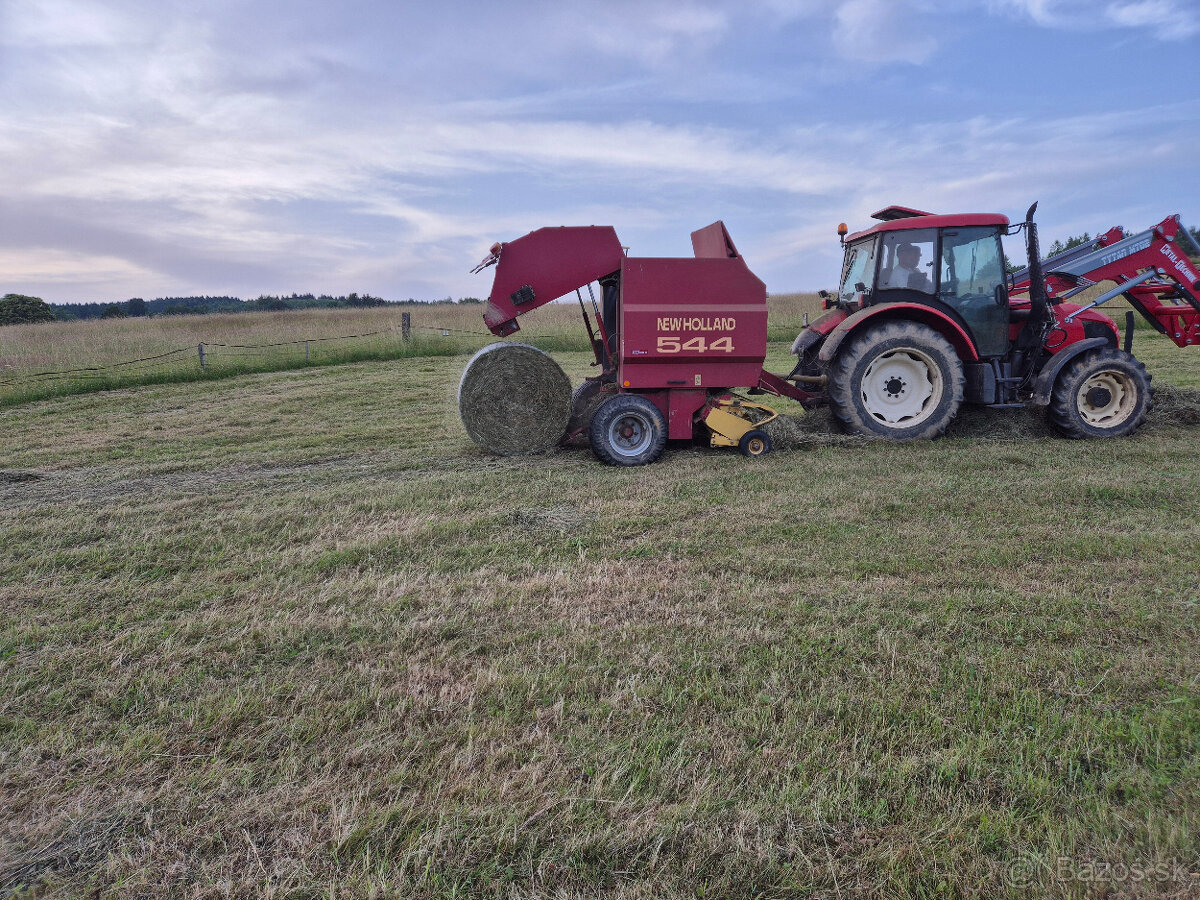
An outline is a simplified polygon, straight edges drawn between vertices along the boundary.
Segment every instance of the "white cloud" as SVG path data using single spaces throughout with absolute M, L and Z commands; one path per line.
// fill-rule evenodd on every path
M 845 0 L 836 11 L 833 41 L 843 56 L 854 60 L 873 63 L 904 62 L 919 64 L 926 62 L 938 47 L 930 23 L 922 19 L 914 5 L 900 0 Z
M 4 27 L 0 32 L 0 45 L 18 46 L 33 45 L 52 47 L 75 47 L 110 46 L 134 42 L 143 39 L 148 30 L 148 22 L 138 21 L 106 6 L 82 0 L 6 0 L 3 16 Z
M 1124 27 L 1148 28 L 1160 39 L 1169 41 L 1184 40 L 1200 34 L 1200 14 L 1194 9 L 1187 8 L 1178 3 L 1165 0 L 1126 0 L 1109 3 L 1104 14 L 1113 24 Z
M 1143 29 L 1152 33 L 1155 38 L 1166 41 L 1184 40 L 1200 34 L 1200 13 L 1192 6 L 1170 0 L 1110 0 L 1104 3 L 1091 0 L 991 0 L 993 8 L 1012 11 L 1027 16 L 1040 26 L 1072 30 L 1089 30 L 1109 28 Z
M 1094 4 L 1089 0 L 991 0 L 991 4 L 994 8 L 1010 10 L 1027 16 L 1040 25 L 1050 27 L 1064 27 L 1069 26 L 1088 13 L 1089 8 L 1094 9 Z
M 692 58 L 718 43 L 727 35 L 730 23 L 727 13 L 718 6 L 695 2 L 681 2 L 644 5 L 623 0 L 584 8 L 569 5 L 555 12 L 553 34 L 561 41 L 570 44 L 574 35 L 582 36 L 588 44 L 607 57 L 630 58 L 650 68 L 670 67 L 685 59 Z M 543 52 L 555 52 L 552 47 Z
M 1086 208 L 1103 209 L 1103 200 L 1093 188 L 1143 154 L 1144 128 L 1196 116 L 1195 106 L 1141 110 L 1044 122 L 989 119 L 879 127 L 789 129 L 766 142 L 750 131 L 631 122 L 603 128 L 577 121 L 475 121 L 399 115 L 331 133 L 296 129 L 287 121 L 255 126 L 252 110 L 232 118 L 202 142 L 186 124 L 162 123 L 146 134 L 142 151 L 131 155 L 122 130 L 103 120 L 73 121 L 73 139 L 55 147 L 54 166 L 40 176 L 31 168 L 15 177 L 0 173 L 0 189 L 9 201 L 35 213 L 99 209 L 117 244 L 140 232 L 154 235 L 154 243 L 131 248 L 123 269 L 97 248 L 48 256 L 33 246 L 30 266 L 9 253 L 0 263 L 8 284 L 61 268 L 43 282 L 65 289 L 76 271 L 76 290 L 100 292 L 100 297 L 167 289 L 216 291 L 205 271 L 245 266 L 290 273 L 285 284 L 254 281 L 252 291 L 293 289 L 346 290 L 345 278 L 377 278 L 429 286 L 426 296 L 477 294 L 482 288 L 464 272 L 489 243 L 547 224 L 612 223 L 622 232 L 634 226 L 680 233 L 722 215 L 721 197 L 766 196 L 766 209 L 800 210 L 796 224 L 748 222 L 762 233 L 734 237 L 772 289 L 811 286 L 836 265 L 829 236 L 838 219 L 864 225 L 870 212 L 894 202 L 941 211 L 1021 211 L 1029 202 L 1094 190 Z M 460 211 L 449 200 L 466 178 L 533 184 L 556 180 L 572 185 L 573 199 L 521 203 L 503 212 L 489 211 L 468 194 Z M 297 203 L 324 203 L 348 221 L 325 232 L 311 219 L 288 225 L 277 212 Z M 699 198 L 664 213 L 664 198 L 675 194 Z M 29 132 L 63 133 L 61 123 L 33 122 Z M 21 145 L 23 136 L 10 133 L 0 146 Z M 354 285 L 387 294 L 386 285 Z M 179 263 L 188 254 L 208 265 Z M 84 299 L 77 292 L 54 299 Z
M 136 265 L 124 258 L 112 255 L 79 253 L 52 249 L 35 248 L 22 250 L 0 249 L 0 272 L 4 273 L 5 292 L 21 292 L 21 285 L 61 285 L 74 288 L 78 286 L 82 276 L 89 289 L 99 291 L 101 296 L 118 296 L 127 285 L 154 279 L 155 273 L 150 269 Z

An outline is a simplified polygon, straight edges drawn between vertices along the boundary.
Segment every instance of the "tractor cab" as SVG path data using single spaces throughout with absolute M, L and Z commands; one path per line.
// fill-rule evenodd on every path
M 873 214 L 880 224 L 844 238 L 845 255 L 836 304 L 849 312 L 880 304 L 902 302 L 932 307 L 955 321 L 969 336 L 980 358 L 1005 355 L 1009 347 L 1010 306 L 1006 285 L 1001 235 L 1010 225 L 1006 216 L 991 214 L 937 215 L 901 207 L 890 207 Z

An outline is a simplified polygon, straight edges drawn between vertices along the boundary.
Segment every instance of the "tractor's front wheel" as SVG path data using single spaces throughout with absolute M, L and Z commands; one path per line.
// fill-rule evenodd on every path
M 660 410 L 650 400 L 635 394 L 617 394 L 604 401 L 594 413 L 589 426 L 589 437 L 592 449 L 597 458 L 610 465 L 633 466 L 649 464 L 659 458 L 665 447 L 667 436 L 666 421 Z
M 901 441 L 936 438 L 942 434 L 956 415 L 963 399 L 964 379 L 962 363 L 948 340 L 928 326 L 915 322 L 893 321 L 872 327 L 853 339 L 838 355 L 829 373 L 828 397 L 832 412 L 849 433 Z
M 1074 439 L 1123 436 L 1131 434 L 1144 422 L 1153 404 L 1151 378 L 1142 363 L 1128 353 L 1111 348 L 1082 353 L 1079 358 L 1069 363 L 1059 375 L 1052 392 L 1048 415 L 1049 421 L 1063 436 Z

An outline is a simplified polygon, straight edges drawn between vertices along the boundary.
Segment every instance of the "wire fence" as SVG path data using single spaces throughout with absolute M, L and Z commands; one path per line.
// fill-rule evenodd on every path
M 203 370 L 232 366 L 236 368 L 239 362 L 260 363 L 273 359 L 296 364 L 300 353 L 306 363 L 329 361 L 327 352 L 335 342 L 342 342 L 342 355 L 347 355 L 346 342 L 399 336 L 399 342 L 391 346 L 388 353 L 381 347 L 376 348 L 381 356 L 421 355 L 413 343 L 413 334 L 448 337 L 458 335 L 492 340 L 496 337 L 487 331 L 433 324 L 413 325 L 409 314 L 405 312 L 399 329 L 391 328 L 340 335 L 326 335 L 254 344 L 223 341 L 205 341 L 151 355 L 114 362 L 68 368 L 27 371 L 0 368 L 0 387 L 18 388 L 66 381 L 88 383 L 134 380 L 141 376 L 162 375 L 168 366 L 176 370 L 192 366 L 179 366 L 191 355 L 196 369 Z M 456 347 L 443 349 L 462 350 Z

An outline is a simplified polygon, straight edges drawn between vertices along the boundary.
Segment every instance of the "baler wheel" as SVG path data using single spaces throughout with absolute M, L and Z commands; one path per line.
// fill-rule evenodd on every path
M 953 347 L 946 338 L 928 326 L 913 321 L 890 321 L 867 329 L 839 353 L 829 373 L 828 397 L 834 415 L 849 433 L 900 441 L 937 438 L 944 432 L 957 413 L 963 399 L 965 381 L 962 363 Z
M 586 379 L 574 389 L 571 400 L 571 415 L 567 428 L 568 436 L 580 431 L 586 432 L 593 416 L 596 411 L 606 398 L 612 395 L 605 390 L 616 392 L 615 388 L 597 379 Z
M 1131 434 L 1144 422 L 1154 402 L 1150 376 L 1142 363 L 1131 355 L 1115 348 L 1105 348 L 1082 354 L 1066 366 L 1055 383 L 1048 412 L 1049 421 L 1061 435 L 1073 439 L 1123 436 Z
M 633 466 L 649 464 L 657 459 L 665 449 L 667 430 L 665 420 L 660 410 L 650 400 L 635 394 L 618 394 L 604 401 L 593 416 L 589 428 L 589 437 L 592 449 L 598 459 L 610 465 Z
M 745 456 L 754 458 L 765 455 L 771 451 L 772 447 L 771 439 L 765 431 L 755 429 L 746 433 L 739 441 L 739 451 Z

